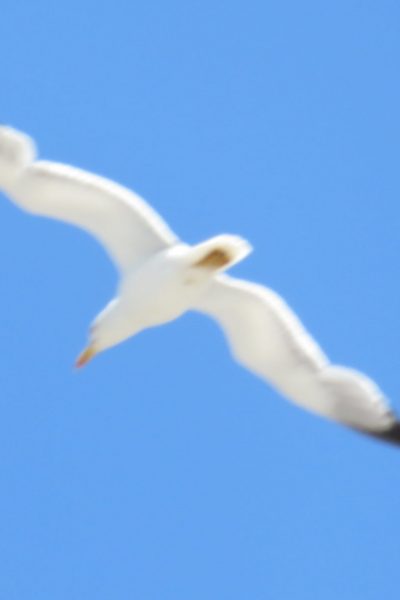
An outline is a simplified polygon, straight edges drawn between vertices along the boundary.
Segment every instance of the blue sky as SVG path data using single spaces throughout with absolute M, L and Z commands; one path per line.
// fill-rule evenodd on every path
M 1 342 L 0 461 L 0 597 L 9 600 L 245 599 L 308 598 L 376 600 L 397 595 L 400 558 L 400 450 L 363 438 L 297 409 L 231 361 L 221 333 L 207 319 L 191 314 L 170 325 L 147 332 L 103 355 L 78 374 L 71 365 L 85 341 L 87 324 L 113 293 L 117 275 L 100 247 L 83 233 L 62 224 L 26 216 L 0 195 Z M 398 164 L 400 131 L 399 4 L 394 1 L 212 2 L 49 2 L 26 3 L 3 0 L 0 25 L 0 119 L 32 134 L 45 158 L 76 164 L 117 180 L 143 194 L 185 240 L 195 243 L 220 232 L 240 233 L 251 241 L 256 251 L 233 272 L 275 288 L 289 301 L 333 360 L 364 370 L 378 381 L 400 413 L 399 305 L 400 185 Z

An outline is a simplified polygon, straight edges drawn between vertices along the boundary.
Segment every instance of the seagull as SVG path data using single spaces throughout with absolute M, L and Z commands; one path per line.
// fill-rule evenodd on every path
M 359 371 L 332 364 L 289 307 L 279 295 L 267 287 L 228 276 L 224 272 L 252 251 L 250 243 L 236 235 L 221 234 L 196 245 L 183 243 L 152 208 L 135 193 L 107 179 L 67 165 L 37 159 L 36 145 L 29 136 L 8 126 L 0 126 L 0 189 L 21 208 L 33 214 L 58 219 L 79 227 L 90 233 L 104 246 L 119 271 L 120 278 L 117 294 L 95 318 L 90 327 L 87 345 L 76 361 L 76 367 L 82 367 L 95 356 L 147 328 L 173 321 L 190 309 L 209 316 L 221 326 L 236 361 L 267 382 L 289 400 L 309 411 L 371 436 L 400 445 L 400 422 L 383 394 L 373 381 Z

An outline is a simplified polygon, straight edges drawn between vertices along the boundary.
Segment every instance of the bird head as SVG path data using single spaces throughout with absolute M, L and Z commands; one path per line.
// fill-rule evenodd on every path
M 77 368 L 83 367 L 97 355 L 105 350 L 117 345 L 138 332 L 140 328 L 136 326 L 135 321 L 133 323 L 126 319 L 126 314 L 124 309 L 121 310 L 120 304 L 118 300 L 114 298 L 106 307 L 94 320 L 89 329 L 88 341 L 87 345 L 77 358 L 75 364 Z
M 94 345 L 89 344 L 89 345 L 85 347 L 83 351 L 80 353 L 75 362 L 75 366 L 76 368 L 80 368 L 86 365 L 98 352 L 96 349 Z

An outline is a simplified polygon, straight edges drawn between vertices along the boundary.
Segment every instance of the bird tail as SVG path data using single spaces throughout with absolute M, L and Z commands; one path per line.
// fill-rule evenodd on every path
M 192 250 L 192 266 L 213 271 L 224 271 L 245 258 L 252 250 L 251 244 L 239 236 L 223 234 L 212 238 L 193 247 Z
M 0 126 L 0 189 L 5 190 L 17 179 L 20 174 L 28 165 L 32 163 L 36 155 L 36 148 L 34 142 L 29 136 L 10 127 L 6 126 Z

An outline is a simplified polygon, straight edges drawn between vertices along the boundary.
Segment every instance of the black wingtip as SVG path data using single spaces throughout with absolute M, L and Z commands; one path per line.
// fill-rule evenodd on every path
M 396 420 L 389 428 L 383 431 L 373 431 L 360 429 L 356 430 L 360 433 L 365 434 L 387 443 L 400 446 L 400 421 Z

